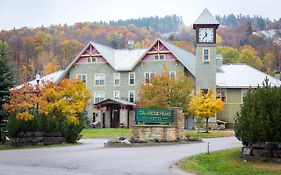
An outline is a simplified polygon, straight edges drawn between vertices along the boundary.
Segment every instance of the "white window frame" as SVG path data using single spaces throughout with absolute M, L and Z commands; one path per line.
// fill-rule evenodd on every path
M 99 102 L 105 99 L 105 92 L 103 91 L 95 91 L 94 94 L 94 103 L 97 103 L 97 99 L 96 101 L 97 95 L 99 99 L 98 103 Z
M 114 85 L 115 86 L 120 86 L 120 78 L 121 77 L 120 73 L 114 73 L 114 79 L 113 77 L 114 81 L 113 83 Z M 119 82 L 118 84 L 116 84 L 116 80 L 119 80 L 118 82 Z
M 86 60 L 87 63 L 96 63 L 97 61 L 97 57 L 95 57 L 89 56 L 91 57 L 87 57 Z M 93 60 L 94 58 L 94 62 Z
M 172 78 L 176 78 L 176 71 L 169 71 L 169 77 Z M 171 73 L 174 73 L 174 77 L 170 76 L 173 74 Z
M 128 91 L 128 101 L 132 103 L 135 103 L 135 97 L 136 99 L 135 95 L 135 91 Z M 130 94 L 133 93 L 133 102 L 130 101 Z
M 129 86 L 134 86 L 136 83 L 136 79 L 135 72 L 129 72 L 128 77 L 128 82 Z M 133 75 L 133 78 L 134 82 L 132 85 L 131 83 L 130 79 L 131 81 L 131 75 Z
M 202 48 L 202 62 L 205 63 L 209 63 L 210 61 L 210 48 Z M 205 50 L 209 51 L 208 52 L 208 58 L 206 61 L 205 56 Z
M 227 89 L 219 89 L 219 98 L 225 103 L 227 103 L 227 98 L 228 100 L 227 95 Z M 222 96 L 223 93 L 221 92 L 224 92 L 224 95 L 225 96 Z M 223 100 L 223 97 L 225 98 L 225 100 Z
M 241 103 L 244 103 L 244 99 L 243 92 L 246 92 L 246 96 L 248 92 L 248 89 L 241 89 Z
M 87 84 L 87 74 L 76 74 L 76 78 L 80 80 L 86 84 Z M 83 80 L 83 76 L 85 76 L 85 83 Z M 79 77 L 80 77 L 80 78 L 79 79 Z
M 96 73 L 94 76 L 94 85 L 97 86 L 105 86 L 105 80 L 106 78 L 105 73 Z M 100 78 L 102 75 L 104 78 L 105 79 L 100 79 L 99 80 L 99 84 L 98 84 L 95 82 L 99 79 L 97 79 L 99 77 Z M 101 82 L 103 80 L 104 83 L 102 85 Z
M 113 91 L 113 99 L 120 99 L 120 91 Z M 118 94 L 118 95 L 117 96 L 117 94 Z
M 165 54 L 155 54 L 154 56 L 154 60 L 159 61 L 160 60 L 165 60 Z M 161 58 L 162 55 L 162 59 Z
M 144 83 L 150 84 L 151 82 L 151 80 L 155 74 L 155 72 L 144 72 Z M 149 74 L 149 79 L 147 80 L 149 80 L 147 83 L 146 79 L 147 81 L 146 77 L 146 74 Z M 153 75 L 153 76 L 152 77 L 152 75 Z

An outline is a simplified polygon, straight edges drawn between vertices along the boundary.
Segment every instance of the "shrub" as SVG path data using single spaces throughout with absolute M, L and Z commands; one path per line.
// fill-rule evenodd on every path
M 241 140 L 244 145 L 248 146 L 254 143 L 263 142 L 281 142 L 281 87 L 271 87 L 269 83 L 267 78 L 261 87 L 256 88 L 258 89 L 249 89 L 247 95 L 244 100 L 241 110 L 239 114 L 238 112 L 235 120 L 235 129 L 236 137 Z
M 80 134 L 83 129 L 86 125 L 86 113 L 84 112 L 79 115 L 79 124 L 75 124 L 71 123 L 68 122 L 65 117 L 60 116 L 54 117 L 46 116 L 42 115 L 42 114 L 36 117 L 31 120 L 21 120 L 17 119 L 15 114 L 11 115 L 7 123 L 8 136 L 11 138 L 18 137 L 21 132 L 25 132 L 42 131 L 48 133 L 62 133 L 64 138 L 66 142 L 73 143 L 80 139 Z

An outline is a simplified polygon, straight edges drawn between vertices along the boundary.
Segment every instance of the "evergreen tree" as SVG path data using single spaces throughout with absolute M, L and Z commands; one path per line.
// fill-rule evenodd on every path
M 248 36 L 252 35 L 253 31 L 252 26 L 252 22 L 250 21 L 249 20 L 246 26 L 246 31 L 245 29 L 246 34 L 245 37 L 250 37 Z
M 11 65 L 9 63 L 8 58 L 7 47 L 7 43 L 0 40 L 0 142 L 3 142 L 5 137 L 4 136 L 4 126 L 8 115 L 4 109 L 3 109 L 2 105 L 8 101 L 9 99 L 10 92 L 9 89 L 12 88 L 15 82 L 14 81 L 14 76 Z

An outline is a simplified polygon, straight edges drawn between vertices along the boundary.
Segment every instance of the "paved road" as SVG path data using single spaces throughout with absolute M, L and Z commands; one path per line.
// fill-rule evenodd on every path
M 143 175 L 164 175 L 173 174 L 170 170 L 171 166 L 180 160 L 188 156 L 194 155 L 202 152 L 206 152 L 207 148 L 207 142 L 210 142 L 210 150 L 217 150 L 242 146 L 241 143 L 234 137 L 228 137 L 226 138 L 222 138 L 204 139 L 204 143 L 196 143 L 180 145 L 158 146 L 126 148 L 104 148 L 103 144 L 107 139 L 88 139 L 82 140 L 83 144 L 76 146 L 54 148 L 32 149 L 0 151 L 0 174 L 3 175 L 88 175 L 92 174 L 97 175 L 116 175 L 123 174 L 128 175 L 132 174 Z

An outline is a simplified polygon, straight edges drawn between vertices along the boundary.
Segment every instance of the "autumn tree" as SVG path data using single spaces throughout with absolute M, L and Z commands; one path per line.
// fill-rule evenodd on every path
M 0 142 L 2 142 L 4 137 L 4 126 L 8 116 L 7 112 L 4 110 L 2 105 L 8 101 L 10 93 L 10 91 L 9 91 L 15 83 L 14 78 L 14 73 L 13 73 L 11 65 L 9 63 L 8 58 L 7 47 L 7 43 L 0 40 L 0 85 Z
M 86 89 L 86 85 L 80 80 L 63 80 L 58 84 L 51 82 L 43 82 L 43 84 L 38 86 L 24 85 L 22 87 L 14 88 L 11 92 L 10 101 L 4 105 L 5 110 L 11 114 L 11 116 L 8 121 L 8 129 L 10 137 L 16 137 L 21 132 L 34 131 L 57 132 L 62 133 L 67 141 L 72 142 L 76 141 L 85 124 L 82 114 L 87 104 L 87 102 L 90 97 L 89 91 Z
M 258 57 L 256 50 L 252 47 L 248 45 L 246 45 L 241 49 L 239 58 L 239 62 L 248 64 L 249 65 L 258 69 L 262 69 L 261 68 L 263 64 L 262 60 Z
M 223 63 L 237 63 L 240 56 L 240 53 L 238 49 L 228 46 L 221 46 L 217 47 L 217 52 L 223 56 Z
M 189 109 L 189 112 L 196 117 L 202 119 L 203 117 L 206 121 L 206 132 L 208 132 L 208 122 L 209 118 L 214 116 L 217 112 L 221 112 L 223 110 L 224 104 L 221 99 L 217 99 L 216 97 L 216 93 L 212 92 L 210 89 L 205 93 L 203 93 L 200 89 L 197 93 L 197 95 L 192 97 L 188 105 Z
M 170 78 L 168 70 L 165 66 L 163 72 L 163 73 L 158 75 L 154 75 L 151 81 L 151 83 L 147 82 L 144 83 L 140 85 L 140 89 L 139 94 L 140 100 L 136 102 L 138 107 L 155 108 L 162 108 L 179 107 L 183 108 L 184 112 L 187 112 L 187 105 L 190 99 L 190 94 L 192 90 L 193 84 L 190 79 L 184 76 L 180 76 L 177 78 Z

